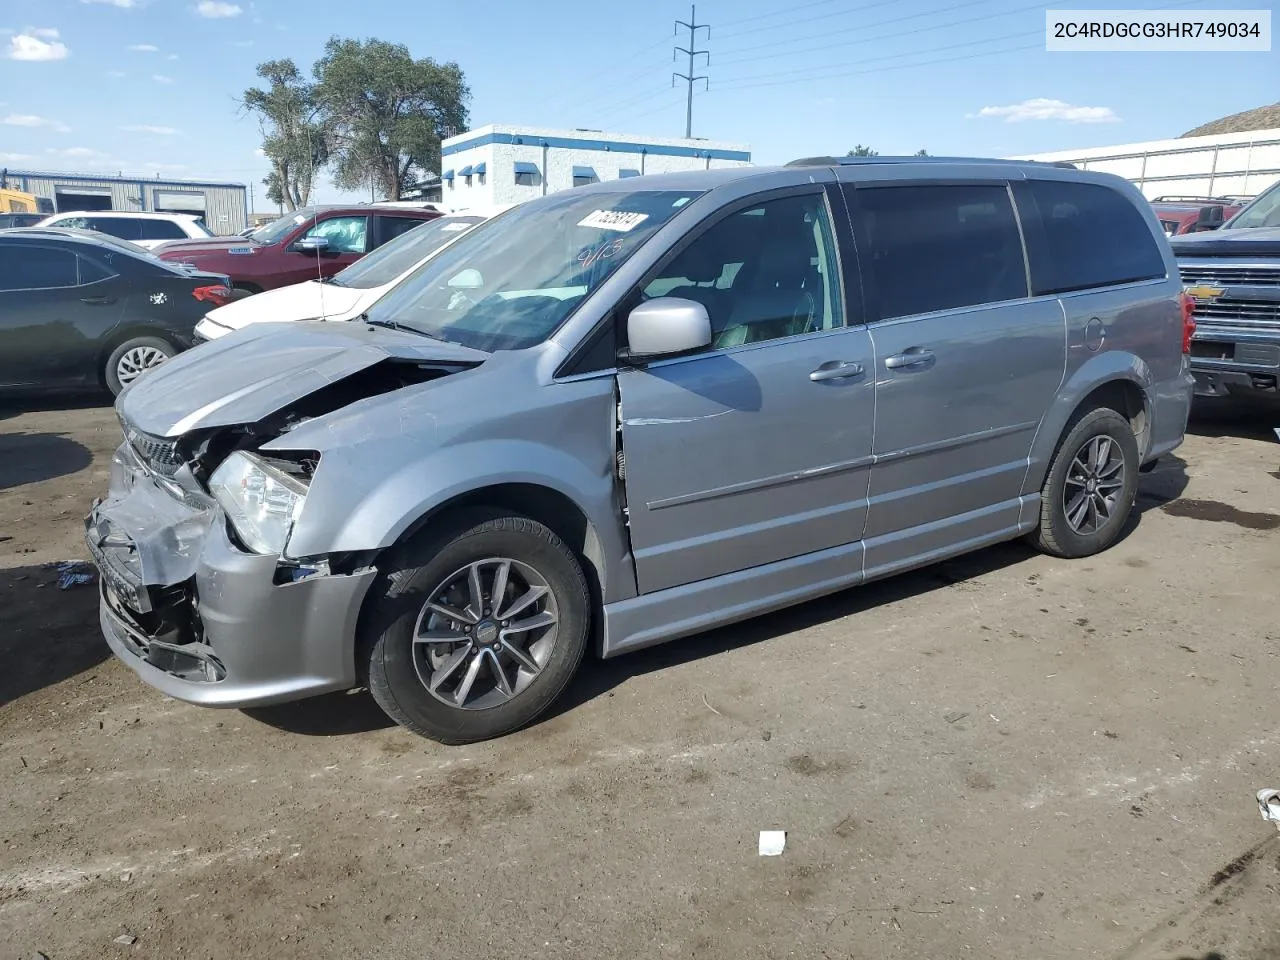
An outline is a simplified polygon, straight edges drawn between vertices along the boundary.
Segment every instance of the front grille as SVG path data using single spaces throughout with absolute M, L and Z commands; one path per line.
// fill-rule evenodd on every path
M 182 465 L 182 459 L 178 449 L 176 440 L 156 437 L 141 431 L 121 419 L 121 423 L 125 438 L 144 465 L 154 472 L 166 477 L 173 477 Z
M 1180 271 L 1183 283 L 1189 286 L 1204 284 L 1221 286 L 1242 285 L 1265 286 L 1280 286 L 1280 262 L 1273 266 L 1207 266 L 1203 265 L 1183 266 Z
M 1242 327 L 1274 328 L 1280 325 L 1280 302 L 1259 301 L 1229 298 L 1220 298 L 1209 301 L 1197 301 L 1194 310 L 1194 317 L 1198 323 L 1219 323 Z

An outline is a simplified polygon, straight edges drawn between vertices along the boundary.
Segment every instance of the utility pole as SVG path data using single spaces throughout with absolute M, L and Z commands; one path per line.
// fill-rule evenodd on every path
M 681 26 L 689 30 L 689 48 L 674 47 L 673 60 L 679 52 L 688 56 L 688 74 L 674 73 L 672 83 L 674 87 L 676 79 L 684 80 L 687 86 L 686 139 L 692 138 L 692 111 L 694 83 L 698 80 L 706 81 L 709 90 L 709 79 L 705 76 L 695 76 L 694 71 L 696 57 L 705 55 L 709 66 L 709 51 L 695 49 L 697 31 L 705 28 L 709 40 L 710 25 L 696 23 L 696 5 L 691 5 L 691 22 L 676 21 L 676 34 Z

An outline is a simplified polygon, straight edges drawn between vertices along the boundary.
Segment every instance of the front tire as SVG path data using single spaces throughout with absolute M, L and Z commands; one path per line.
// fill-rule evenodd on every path
M 118 395 L 123 389 L 147 371 L 176 355 L 177 349 L 166 340 L 155 337 L 135 337 L 122 342 L 111 353 L 104 364 L 103 381 L 114 397 Z
M 1031 535 L 1032 542 L 1045 553 L 1064 558 L 1080 558 L 1098 553 L 1114 544 L 1128 519 L 1136 496 L 1139 461 L 1138 447 L 1129 420 L 1110 408 L 1095 408 L 1077 419 L 1067 433 L 1054 456 L 1041 491 L 1041 516 L 1039 528 Z
M 471 513 L 433 534 L 411 540 L 394 561 L 366 617 L 371 644 L 368 665 L 368 687 L 374 699 L 390 718 L 413 732 L 445 744 L 469 743 L 506 734 L 529 724 L 559 697 L 583 659 L 592 611 L 586 580 L 574 555 L 554 532 L 541 523 L 511 513 Z

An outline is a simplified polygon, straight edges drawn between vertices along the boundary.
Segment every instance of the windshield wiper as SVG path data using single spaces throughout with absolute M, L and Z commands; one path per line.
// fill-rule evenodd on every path
M 386 328 L 402 332 L 406 332 L 443 342 L 449 342 L 440 337 L 425 332 L 398 322 L 394 320 L 370 320 L 368 312 L 359 314 L 358 320 L 370 326 Z

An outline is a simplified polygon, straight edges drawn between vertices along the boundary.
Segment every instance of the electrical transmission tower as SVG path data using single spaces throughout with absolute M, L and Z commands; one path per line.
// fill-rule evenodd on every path
M 697 31 L 706 29 L 709 40 L 710 25 L 696 23 L 696 5 L 691 5 L 691 22 L 676 21 L 676 33 L 682 26 L 689 31 L 689 48 L 674 47 L 673 60 L 677 54 L 684 53 L 688 58 L 688 74 L 674 73 L 672 83 L 673 87 L 677 79 L 684 80 L 687 86 L 686 139 L 692 138 L 692 112 L 694 83 L 698 80 L 706 81 L 709 90 L 709 78 L 705 76 L 696 76 L 694 73 L 696 56 L 706 56 L 709 66 L 709 51 L 695 49 Z

